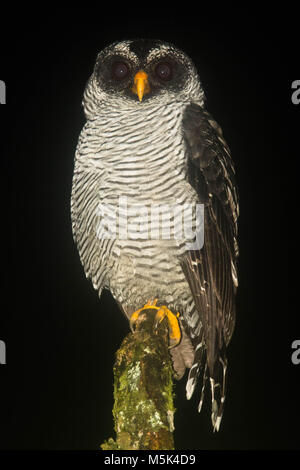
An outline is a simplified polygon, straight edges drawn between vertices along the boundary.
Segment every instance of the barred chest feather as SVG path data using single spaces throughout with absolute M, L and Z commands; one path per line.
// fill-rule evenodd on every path
M 133 311 L 154 296 L 176 309 L 192 307 L 190 290 L 180 267 L 178 257 L 186 248 L 186 236 L 176 234 L 177 226 L 176 210 L 180 210 L 185 203 L 197 203 L 197 195 L 186 180 L 186 151 L 181 129 L 182 115 L 186 104 L 175 102 L 160 106 L 149 105 L 145 102 L 140 108 L 124 109 L 103 108 L 95 120 L 89 120 L 82 131 L 77 147 L 72 196 L 73 230 L 87 277 L 91 278 L 94 286 L 100 293 L 103 287 L 108 287 L 118 302 Z M 164 233 L 163 219 L 168 222 L 168 233 Z M 191 219 L 191 225 L 195 227 L 195 221 Z

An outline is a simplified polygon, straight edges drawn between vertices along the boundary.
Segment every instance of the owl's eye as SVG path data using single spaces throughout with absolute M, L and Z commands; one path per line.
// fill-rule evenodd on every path
M 171 64 L 170 64 L 166 62 L 161 62 L 157 64 L 155 68 L 155 73 L 157 77 L 161 80 L 166 81 L 170 80 L 172 78 L 173 72 Z
M 129 73 L 129 68 L 127 64 L 123 62 L 115 62 L 112 66 L 112 74 L 115 79 L 120 80 L 121 80 L 127 77 Z

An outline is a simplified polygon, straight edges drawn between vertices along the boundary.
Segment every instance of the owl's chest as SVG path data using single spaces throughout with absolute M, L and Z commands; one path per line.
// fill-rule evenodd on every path
M 89 208 L 88 214 L 93 214 L 92 221 L 97 234 L 104 232 L 106 237 L 112 232 L 116 238 L 122 238 L 119 232 L 127 231 L 128 226 L 142 238 L 151 230 L 161 233 L 162 220 L 171 220 L 169 230 L 173 233 L 178 219 L 186 203 L 196 203 L 197 195 L 186 179 L 187 163 L 187 151 L 181 128 L 182 114 L 178 107 L 162 107 L 159 115 L 155 112 L 126 114 L 103 116 L 96 122 L 90 123 L 85 129 L 79 146 L 78 159 L 78 171 L 86 172 L 90 183 L 87 187 L 85 207 Z
M 111 192 L 138 197 L 142 195 L 153 198 L 163 188 L 166 197 L 173 196 L 177 185 L 185 179 L 186 157 L 185 145 L 179 126 L 174 118 L 174 122 L 167 122 L 165 126 L 160 126 L 149 123 L 140 127 L 126 122 L 114 128 L 114 133 L 108 135 L 105 131 L 100 138 L 100 154 L 102 170 L 102 191 Z

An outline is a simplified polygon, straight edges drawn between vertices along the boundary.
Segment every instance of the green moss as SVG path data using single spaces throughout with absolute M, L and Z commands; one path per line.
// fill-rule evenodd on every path
M 157 331 L 153 329 L 154 310 L 147 310 L 147 315 L 136 333 L 127 335 L 117 353 L 114 369 L 114 404 L 113 413 L 117 437 L 116 442 L 111 439 L 102 445 L 116 445 L 118 449 L 173 449 L 173 418 L 175 410 L 173 403 L 173 373 L 172 364 L 168 348 L 168 329 L 164 320 Z

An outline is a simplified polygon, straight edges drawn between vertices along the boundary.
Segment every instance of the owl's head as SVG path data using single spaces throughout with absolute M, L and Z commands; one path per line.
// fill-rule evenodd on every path
M 157 40 L 140 39 L 136 40 L 128 40 L 114 43 L 103 50 L 98 54 L 93 73 L 87 85 L 83 101 L 85 112 L 88 118 L 97 115 L 97 111 L 104 105 L 119 109 L 127 107 L 131 108 L 159 104 L 165 105 L 171 102 L 195 102 L 199 104 L 203 104 L 204 95 L 196 69 L 190 58 L 183 52 L 171 44 Z

